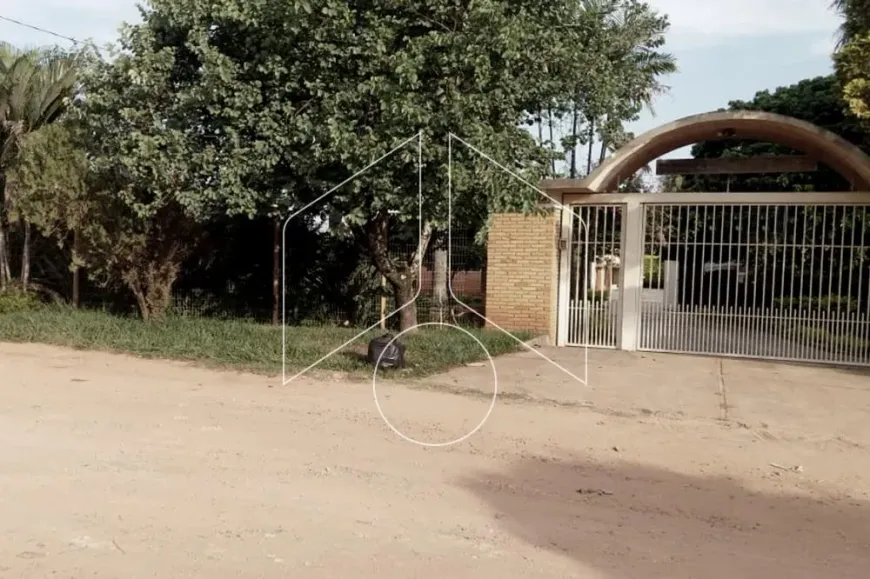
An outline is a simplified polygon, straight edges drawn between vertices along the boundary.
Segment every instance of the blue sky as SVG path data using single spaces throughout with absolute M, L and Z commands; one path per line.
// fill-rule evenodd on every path
M 710 111 L 726 105 L 729 100 L 751 98 L 757 91 L 791 84 L 805 78 L 829 73 L 831 69 L 830 57 L 839 20 L 828 8 L 830 0 L 649 0 L 652 5 L 669 16 L 672 26 L 668 39 L 668 48 L 677 58 L 680 71 L 665 81 L 671 88 L 670 93 L 659 98 L 655 106 L 656 115 L 647 114 L 630 128 L 638 133 L 687 115 Z M 128 0 L 4 0 L 0 5 L 0 15 L 18 20 L 79 39 L 94 39 L 99 45 L 113 40 L 118 25 L 123 21 L 134 21 L 139 18 L 134 1 Z M 33 45 L 63 42 L 51 36 L 0 20 L 0 39 L 19 45 Z M 687 154 L 681 151 L 668 156 Z

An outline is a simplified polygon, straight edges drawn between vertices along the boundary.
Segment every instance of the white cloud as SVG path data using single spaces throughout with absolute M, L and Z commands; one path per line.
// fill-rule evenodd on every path
M 784 35 L 802 34 L 819 38 L 811 49 L 813 56 L 829 52 L 827 38 L 833 46 L 836 31 L 840 24 L 840 18 L 830 7 L 830 0 L 733 0 L 726 2 L 711 0 L 647 0 L 652 6 L 668 16 L 671 26 L 667 39 L 668 50 L 680 52 L 738 41 L 742 38 L 768 38 Z
M 0 8 L 0 14 L 13 17 L 17 15 L 21 18 L 29 17 L 39 19 L 49 18 L 58 11 L 73 12 L 102 20 L 114 19 L 119 22 L 132 14 L 136 14 L 136 0 L 5 0 Z
M 90 38 L 100 44 L 114 40 L 117 36 L 117 29 L 123 21 L 134 22 L 139 20 L 139 14 L 135 4 L 137 0 L 0 0 L 0 15 L 65 36 L 82 40 Z M 40 44 L 54 42 L 58 40 L 47 34 L 5 21 L 0 21 L 0 38 L 18 44 Z
M 740 36 L 751 35 L 758 36 L 787 33 L 833 31 L 839 25 L 840 19 L 829 7 L 829 0 L 731 0 L 727 2 L 712 0 L 648 0 L 651 5 L 668 15 L 674 30 L 713 36 Z
M 833 34 L 839 24 L 839 18 L 829 8 L 829 0 L 647 0 L 655 7 L 668 15 L 673 27 L 667 38 L 671 50 L 714 44 L 744 36 L 766 36 L 779 34 L 820 32 Z M 113 39 L 121 21 L 138 21 L 135 0 L 1 0 L 0 14 L 77 38 L 93 38 L 101 43 Z M 13 31 L 10 23 L 4 23 L 0 29 L 0 38 L 25 39 L 34 42 L 49 40 L 38 33 L 24 29 Z

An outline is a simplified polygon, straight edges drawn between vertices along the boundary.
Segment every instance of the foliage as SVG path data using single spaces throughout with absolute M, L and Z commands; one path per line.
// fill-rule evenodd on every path
M 643 276 L 644 287 L 656 289 L 663 287 L 664 280 L 663 279 L 662 262 L 660 256 L 650 255 L 644 255 Z
M 28 292 L 24 292 L 17 288 L 10 288 L 0 293 L 0 315 L 27 311 L 33 310 L 42 304 L 35 294 Z
M 586 295 L 586 300 L 595 304 L 606 303 L 610 301 L 611 294 L 611 290 L 587 290 Z
M 790 310 L 822 312 L 828 311 L 838 313 L 852 313 L 858 311 L 861 305 L 858 300 L 849 296 L 830 295 L 817 297 L 811 296 L 801 297 L 778 298 L 773 300 L 774 305 L 779 308 Z
M 57 49 L 40 49 L 20 50 L 8 44 L 0 44 L 0 172 L 10 166 L 19 152 L 22 138 L 30 132 L 53 122 L 60 117 L 73 94 L 76 78 L 77 55 Z
M 809 122 L 828 130 L 859 146 L 866 151 L 870 151 L 870 135 L 859 121 L 845 112 L 837 79 L 832 75 L 803 80 L 793 85 L 779 88 L 772 92 L 767 90 L 757 92 L 752 101 L 730 101 L 727 110 L 754 110 L 786 115 Z M 687 176 L 666 181 L 663 186 L 671 188 L 679 182 L 679 189 L 685 191 L 706 191 L 711 192 L 726 191 L 743 192 L 760 191 L 764 192 L 787 191 L 840 191 L 849 190 L 850 186 L 844 178 L 828 167 L 820 166 L 817 172 L 783 174 L 779 175 Z M 695 158 L 746 157 L 761 155 L 778 155 L 799 153 L 786 147 L 762 142 L 734 139 L 705 142 L 695 145 L 691 151 Z
M 861 119 L 870 119 L 870 0 L 834 0 L 833 7 L 845 18 L 841 27 L 838 49 L 834 57 L 836 72 L 842 87 L 842 94 L 852 114 Z
M 326 101 L 322 125 L 330 128 L 328 150 L 349 175 L 420 129 L 424 142 L 423 223 L 415 225 L 422 234 L 420 248 L 402 260 L 387 259 L 385 239 L 397 221 L 414 222 L 418 213 L 414 164 L 416 151 L 410 145 L 379 165 L 375 176 L 363 176 L 332 199 L 358 237 L 366 241 L 379 270 L 391 281 L 402 304 L 407 299 L 418 265 L 434 232 L 447 228 L 448 155 L 452 159 L 453 225 L 480 227 L 493 212 L 512 210 L 539 211 L 540 194 L 468 146 L 477 148 L 531 184 L 547 173 L 550 156 L 519 125 L 544 109 L 564 109 L 578 93 L 581 78 L 589 88 L 608 82 L 613 61 L 637 70 L 646 45 L 632 52 L 637 43 L 614 46 L 630 35 L 602 35 L 599 43 L 590 41 L 598 31 L 582 5 L 572 1 L 553 2 L 488 0 L 462 4 L 440 0 L 411 8 L 394 2 L 367 2 L 365 14 L 357 17 L 352 51 L 357 58 L 343 60 Z M 619 2 L 630 18 L 648 9 L 640 2 Z M 619 96 L 627 100 L 644 91 L 627 80 Z M 448 153 L 448 133 L 457 132 L 464 142 L 456 141 Z M 602 70 L 589 68 L 583 58 L 595 58 Z
M 281 372 L 281 329 L 247 322 L 168 317 L 160 324 L 146 324 L 132 317 L 120 317 L 97 311 L 83 311 L 54 305 L 36 310 L 0 313 L 0 340 L 48 343 L 70 347 L 128 353 L 144 357 L 186 360 L 212 366 L 270 373 Z M 477 343 L 467 336 L 449 330 L 433 329 L 400 338 L 407 347 L 408 370 L 397 373 L 384 373 L 385 378 L 429 375 L 459 365 L 485 360 L 485 354 Z M 358 330 L 332 327 L 292 327 L 287 330 L 287 371 L 300 370 L 356 335 Z M 363 354 L 368 340 L 379 333 L 374 332 L 352 343 L 350 351 L 343 351 L 325 360 L 319 369 L 348 372 L 370 380 L 372 371 Z M 478 338 L 494 356 L 516 351 L 520 346 L 514 338 L 503 333 L 469 328 L 470 332 Z M 524 340 L 532 336 L 526 332 L 518 332 L 517 337 Z
M 342 213 L 345 224 L 366 242 L 379 269 L 398 290 L 407 291 L 434 231 L 447 228 L 447 195 L 448 133 L 461 132 L 461 138 L 505 164 L 532 183 L 545 173 L 546 157 L 520 125 L 527 111 L 543 100 L 542 88 L 550 76 L 539 62 L 559 62 L 563 57 L 550 44 L 563 2 L 550 6 L 531 1 L 509 2 L 489 0 L 461 5 L 441 0 L 421 6 L 405 6 L 390 2 L 371 2 L 351 8 L 356 17 L 349 49 L 356 58 L 347 58 L 337 65 L 334 79 L 324 100 L 322 126 L 328 127 L 328 154 L 349 176 L 420 130 L 425 146 L 421 154 L 424 167 L 422 224 L 415 223 L 419 212 L 416 174 L 417 148 L 410 144 L 334 195 L 330 203 Z M 452 149 L 454 208 L 458 222 L 478 222 L 489 211 L 511 208 L 535 210 L 540 196 L 530 187 L 522 186 L 463 144 L 455 141 Z M 402 260 L 387 257 L 386 235 L 399 221 L 423 233 L 421 247 Z
M 23 144 L 29 134 L 56 121 L 65 111 L 76 85 L 76 72 L 80 62 L 80 55 L 57 49 L 43 49 L 19 50 L 7 44 L 0 44 L 0 290 L 7 288 L 12 280 L 13 274 L 10 257 L 10 234 L 20 220 L 24 235 L 22 249 L 20 275 L 23 287 L 27 289 L 30 272 L 30 234 L 29 223 L 16 214 L 16 200 L 7 184 L 8 174 L 16 165 L 22 152 Z
M 856 117 L 866 120 L 870 119 L 870 33 L 866 33 L 852 39 L 836 54 L 835 59 L 838 75 L 843 85 L 843 96 L 848 105 L 850 110 Z
M 648 3 L 634 0 L 584 0 L 575 4 L 575 25 L 570 28 L 564 40 L 571 52 L 574 64 L 567 79 L 570 97 L 566 103 L 550 107 L 550 116 L 555 115 L 558 120 L 567 119 L 570 124 L 569 135 L 560 143 L 569 157 L 569 177 L 577 177 L 580 172 L 587 172 L 603 160 L 608 150 L 615 150 L 633 137 L 624 128 L 624 123 L 636 120 L 643 107 L 651 107 L 654 97 L 666 90 L 660 78 L 677 70 L 673 56 L 663 51 L 665 33 L 669 27 L 668 19 L 651 8 Z M 578 169 L 577 155 L 579 146 L 587 146 L 586 171 Z M 598 159 L 593 159 L 592 151 L 596 136 L 602 147 Z
M 839 32 L 838 44 L 838 48 L 842 48 L 847 43 L 856 37 L 870 30 L 870 0 L 832 0 L 831 6 L 843 19 Z
M 326 234 L 315 220 L 301 216 L 284 227 L 283 255 L 280 260 L 283 271 L 282 285 L 285 291 L 288 323 L 300 323 L 304 320 L 321 320 L 342 315 L 341 321 L 356 323 L 363 312 L 375 312 L 377 297 L 380 293 L 380 277 L 353 240 Z M 272 295 L 264 291 L 273 281 L 273 254 L 266 251 L 273 244 L 274 220 L 265 216 L 252 219 L 242 216 L 215 219 L 203 227 L 203 240 L 182 266 L 176 288 L 179 294 L 199 299 L 209 298 L 215 308 L 232 311 L 272 312 Z M 261 248 L 262 251 L 252 252 L 252 248 Z
M 88 193 L 86 185 L 88 165 L 85 150 L 79 145 L 69 123 L 61 123 L 49 125 L 25 136 L 22 140 L 23 147 L 16 164 L 8 174 L 7 183 L 12 192 L 19 210 L 48 237 L 64 238 L 68 232 L 82 226 L 86 220 Z
M 452 226 L 482 234 L 493 211 L 541 211 L 539 193 L 529 185 L 548 173 L 552 155 L 521 126 L 543 110 L 577 110 L 580 98 L 610 144 L 622 140 L 621 121 L 631 119 L 661 88 L 658 76 L 674 69 L 672 57 L 661 52 L 668 21 L 638 0 L 559 0 L 555 2 L 491 0 L 458 4 L 450 0 L 411 4 L 388 0 L 323 1 L 295 0 L 152 0 L 141 9 L 142 24 L 122 28 L 116 55 L 105 61 L 87 50 L 76 57 L 81 91 L 71 114 L 56 128 L 33 134 L 12 179 L 23 209 L 41 232 L 65 243 L 73 231 L 80 241 L 75 260 L 105 286 L 125 285 L 136 297 L 143 319 L 163 318 L 180 271 L 204 265 L 204 248 L 214 245 L 214 232 L 236 218 L 283 218 L 314 201 L 306 218 L 293 226 L 292 248 L 301 267 L 322 259 L 339 262 L 344 268 L 316 268 L 293 281 L 302 298 L 345 300 L 351 295 L 371 295 L 371 267 L 388 279 L 398 304 L 408 303 L 429 241 L 447 228 L 448 156 L 452 162 Z M 325 200 L 318 196 L 404 142 L 404 146 Z M 458 140 L 447 152 L 451 131 L 508 168 L 526 184 Z M 419 222 L 417 164 L 419 153 L 423 168 L 423 221 Z M 413 240 L 415 249 L 398 256 L 390 248 L 393 240 Z M 329 232 L 314 232 L 311 224 L 329 215 Z M 403 329 L 416 322 L 413 307 L 402 318 Z M 357 273 L 343 288 L 334 275 Z M 420 133 L 422 148 L 409 136 Z M 312 241 L 318 250 L 304 251 Z
M 121 29 L 120 51 L 111 62 L 93 58 L 83 77 L 86 98 L 77 107 L 81 143 L 89 155 L 88 198 L 92 208 L 102 213 L 86 236 L 89 247 L 89 270 L 94 275 L 124 282 L 136 297 L 144 319 L 161 318 L 168 305 L 172 287 L 183 261 L 200 243 L 203 226 L 224 215 L 279 214 L 298 201 L 290 194 L 309 158 L 317 159 L 310 128 L 303 123 L 304 111 L 319 81 L 313 73 L 327 65 L 318 58 L 326 45 L 324 24 L 330 21 L 325 7 L 314 15 L 305 3 L 184 0 L 155 0 L 142 10 L 143 23 Z M 294 158 L 294 151 L 315 154 Z

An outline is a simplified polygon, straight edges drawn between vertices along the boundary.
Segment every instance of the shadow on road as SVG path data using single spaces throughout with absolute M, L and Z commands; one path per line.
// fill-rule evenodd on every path
M 505 473 L 477 473 L 459 483 L 491 506 L 498 525 L 535 546 L 570 557 L 585 568 L 594 567 L 610 579 L 662 578 L 675 579 L 715 579 L 787 577 L 793 579 L 828 577 L 866 579 L 870 565 L 870 503 L 841 500 L 772 495 L 751 491 L 728 479 L 695 477 L 639 465 L 604 466 L 589 462 L 558 462 L 527 459 Z M 784 477 L 801 475 L 782 472 Z

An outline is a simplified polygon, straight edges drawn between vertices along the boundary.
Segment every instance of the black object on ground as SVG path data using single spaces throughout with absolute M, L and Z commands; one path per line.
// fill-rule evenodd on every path
M 380 368 L 405 368 L 405 346 L 394 339 L 392 334 L 388 333 L 380 337 L 373 338 L 368 345 L 368 360 L 371 365 L 377 365 L 380 358 Z

